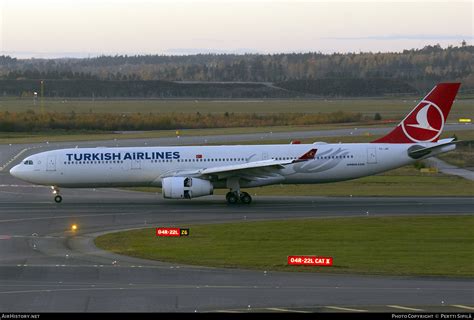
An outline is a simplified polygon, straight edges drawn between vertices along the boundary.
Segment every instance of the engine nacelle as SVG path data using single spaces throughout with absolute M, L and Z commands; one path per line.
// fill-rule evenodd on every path
M 196 178 L 186 177 L 168 177 L 162 179 L 162 193 L 164 198 L 175 199 L 189 199 L 202 196 L 211 195 L 213 194 L 213 186 L 210 181 Z

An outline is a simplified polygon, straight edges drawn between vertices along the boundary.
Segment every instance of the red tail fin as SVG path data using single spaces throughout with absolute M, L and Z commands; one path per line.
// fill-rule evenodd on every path
M 424 99 L 421 100 L 417 105 L 401 122 L 395 129 L 385 136 L 372 142 L 374 143 L 405 143 L 428 142 L 436 142 L 440 136 L 454 100 L 461 83 L 440 83 L 433 88 Z

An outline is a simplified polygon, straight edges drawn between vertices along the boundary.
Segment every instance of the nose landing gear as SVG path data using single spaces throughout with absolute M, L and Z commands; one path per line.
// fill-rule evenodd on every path
M 52 188 L 52 192 L 54 196 L 54 201 L 57 203 L 61 203 L 62 201 L 62 196 L 58 193 L 60 192 L 58 188 L 54 186 L 50 187 Z

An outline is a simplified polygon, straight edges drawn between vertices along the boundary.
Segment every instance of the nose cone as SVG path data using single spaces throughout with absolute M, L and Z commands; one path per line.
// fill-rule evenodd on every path
M 10 174 L 15 177 L 18 178 L 22 179 L 22 172 L 21 165 L 17 165 L 15 166 L 10 170 Z
M 19 170 L 18 165 L 14 166 L 14 167 L 10 169 L 10 173 L 11 175 L 16 177 L 17 174 Z

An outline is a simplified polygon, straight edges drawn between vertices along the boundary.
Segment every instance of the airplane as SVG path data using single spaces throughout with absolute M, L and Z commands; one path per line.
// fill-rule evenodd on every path
M 161 187 L 163 197 L 167 199 L 190 199 L 213 194 L 214 189 L 229 189 L 226 198 L 228 204 L 242 203 L 251 204 L 252 196 L 240 189 L 279 184 L 308 184 L 325 183 L 349 180 L 376 174 L 407 165 L 455 149 L 455 138 L 439 139 L 461 83 L 440 83 L 435 86 L 390 133 L 370 143 L 342 143 L 332 144 L 321 142 L 309 144 L 247 145 L 150 147 L 86 148 L 61 149 L 43 152 L 29 156 L 10 170 L 11 175 L 30 183 L 51 186 L 55 202 L 60 203 L 62 199 L 59 188 L 142 187 Z

